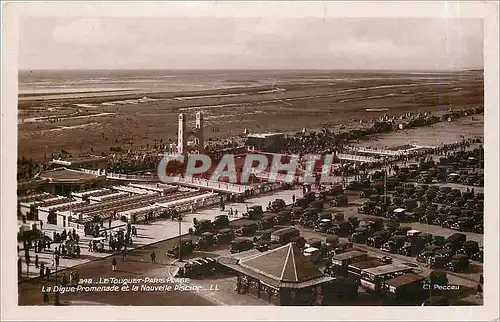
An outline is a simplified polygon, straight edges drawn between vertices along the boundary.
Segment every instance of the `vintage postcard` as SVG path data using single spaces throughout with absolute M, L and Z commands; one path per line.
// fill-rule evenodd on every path
M 169 320 L 498 320 L 498 144 L 498 2 L 85 2 L 41 2 L 3 2 L 2 25 L 2 320 L 128 319 Z

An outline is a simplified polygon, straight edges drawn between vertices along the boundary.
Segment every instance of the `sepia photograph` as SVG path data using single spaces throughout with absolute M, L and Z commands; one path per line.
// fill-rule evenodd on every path
M 421 306 L 451 306 L 466 310 L 487 309 L 498 315 L 498 168 L 498 134 L 498 86 L 498 50 L 498 24 L 493 31 L 480 12 L 488 11 L 479 5 L 476 16 L 458 3 L 434 2 L 440 13 L 383 15 L 365 14 L 372 4 L 350 3 L 346 14 L 334 11 L 344 3 L 298 2 L 290 3 L 290 14 L 279 13 L 286 3 L 169 3 L 145 3 L 136 13 L 123 2 L 124 14 L 100 11 L 97 4 L 62 6 L 64 14 L 43 8 L 16 15 L 11 67 L 10 103 L 2 103 L 2 144 L 2 174 L 2 200 L 9 198 L 9 209 L 2 207 L 2 239 L 2 250 L 9 248 L 8 262 L 2 255 L 2 271 L 8 270 L 13 288 L 6 294 L 17 310 L 65 307 L 112 307 L 248 307 L 231 318 L 244 320 L 256 311 L 280 307 L 343 307 L 353 315 L 358 307 L 414 307 L 415 316 L 399 315 L 403 319 L 413 319 L 432 310 Z M 486 88 L 492 46 L 493 54 L 493 100 L 487 101 Z M 488 34 L 497 38 L 490 48 L 485 45 Z M 165 14 L 153 13 L 156 6 Z

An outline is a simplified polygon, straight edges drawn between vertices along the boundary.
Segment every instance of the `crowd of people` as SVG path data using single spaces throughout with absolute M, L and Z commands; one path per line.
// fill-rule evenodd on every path
M 330 128 L 324 128 L 319 132 L 300 132 L 293 136 L 289 136 L 285 137 L 283 147 L 279 152 L 286 154 L 296 154 L 300 155 L 311 154 L 324 154 L 339 153 L 345 145 L 371 134 L 386 133 L 398 130 L 396 120 L 405 120 L 405 128 L 419 127 L 431 125 L 440 122 L 455 119 L 480 113 L 484 112 L 484 108 L 471 108 L 455 111 L 450 111 L 440 116 L 434 116 L 430 113 L 404 113 L 398 117 L 389 117 L 385 115 L 374 121 L 371 127 L 364 129 L 357 129 L 339 133 L 334 133 Z

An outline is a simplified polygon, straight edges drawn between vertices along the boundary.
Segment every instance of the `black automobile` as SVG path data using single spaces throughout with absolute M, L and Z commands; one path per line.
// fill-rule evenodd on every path
M 442 268 L 446 265 L 447 262 L 452 259 L 453 254 L 450 250 L 446 249 L 440 249 L 435 252 L 435 253 L 429 260 L 429 268 L 437 269 Z
M 446 242 L 446 238 L 444 236 L 438 235 L 434 235 L 432 239 L 432 244 L 434 245 L 441 246 L 445 246 Z
M 452 229 L 465 232 L 472 231 L 474 227 L 474 223 L 472 219 L 472 218 L 465 217 L 461 217 L 456 220 L 455 221 L 450 227 Z
M 217 244 L 224 244 L 228 243 L 232 240 L 233 240 L 235 236 L 234 231 L 230 228 L 225 228 L 221 229 L 216 233 L 215 240 Z
M 315 227 L 313 231 L 325 233 L 330 229 L 333 227 L 332 220 L 330 219 L 321 219 Z
M 400 226 L 399 228 L 398 226 L 393 234 L 395 236 L 407 236 L 408 231 L 412 230 L 412 228 L 407 226 Z
M 270 241 L 262 240 L 260 240 L 254 243 L 255 250 L 256 249 L 261 252 L 264 252 L 269 250 L 270 248 Z
M 413 239 L 415 240 L 408 241 L 399 249 L 398 253 L 405 256 L 409 256 L 411 257 L 415 256 L 420 253 L 425 249 L 425 244 L 422 240 L 418 239 Z
M 446 241 L 445 247 L 455 252 L 459 249 L 466 240 L 466 235 L 462 233 L 454 233 L 447 238 Z
M 483 263 L 483 254 L 484 250 L 483 247 L 480 247 L 479 251 L 473 255 L 473 257 L 471 259 L 478 261 L 481 263 Z
M 248 238 L 240 237 L 238 237 L 231 241 L 231 245 L 230 252 L 233 253 L 237 253 L 249 250 L 253 248 L 254 246 L 253 240 Z
M 390 238 L 388 242 L 384 243 L 380 249 L 387 252 L 394 253 L 398 253 L 400 248 L 404 246 L 407 239 L 406 236 L 394 236 Z
M 241 237 L 246 236 L 250 236 L 254 235 L 258 228 L 258 227 L 256 223 L 247 223 L 235 231 L 235 235 Z
M 271 206 L 269 210 L 273 212 L 278 212 L 283 210 L 286 208 L 286 204 L 284 200 L 282 199 L 275 199 L 271 204 Z
M 367 228 L 363 227 L 359 227 L 358 229 L 357 227 L 348 239 L 350 242 L 359 243 L 366 243 L 367 240 L 372 231 Z
M 176 245 L 167 251 L 167 256 L 176 258 L 180 256 L 185 256 L 183 255 L 189 254 L 193 252 L 195 248 L 195 245 L 192 240 L 184 240 L 181 245 Z
M 249 207 L 247 212 L 243 214 L 243 217 L 248 218 L 254 220 L 258 218 L 259 216 L 263 214 L 263 211 L 262 206 L 256 205 L 254 205 Z
M 196 245 L 196 249 L 199 250 L 205 250 L 214 245 L 215 243 L 215 235 L 211 232 L 205 232 L 201 234 L 201 236 Z
M 469 241 L 465 241 L 462 245 L 457 251 L 457 253 L 465 255 L 471 258 L 477 257 L 477 255 L 480 251 L 480 248 L 478 242 L 470 240 Z
M 384 226 L 384 223 L 382 219 L 369 219 L 366 223 L 366 227 L 372 230 L 377 231 L 382 230 Z
M 279 224 L 290 223 L 292 219 L 292 211 L 286 209 L 277 213 L 275 217 L 274 215 L 275 224 Z
M 389 240 L 390 234 L 385 231 L 376 231 L 372 236 L 367 239 L 367 245 L 371 247 L 378 248 L 379 248 L 385 243 Z
M 389 221 L 385 223 L 384 232 L 385 230 L 388 234 L 393 235 L 397 228 L 400 227 L 400 223 L 395 221 Z
M 194 226 L 194 234 L 199 236 L 203 233 L 206 232 L 210 232 L 214 230 L 214 226 L 211 220 L 206 219 L 197 220 Z
M 227 215 L 219 215 L 215 217 L 213 223 L 213 227 L 217 230 L 223 229 L 225 228 L 229 228 L 230 221 Z
M 445 268 L 450 271 L 455 272 L 467 272 L 469 269 L 470 265 L 470 261 L 468 256 L 462 254 L 458 254 L 453 256 L 451 260 L 446 264 L 445 263 Z
M 331 228 L 327 230 L 328 235 L 329 234 L 333 234 L 341 236 L 347 236 L 351 233 L 352 229 L 351 223 L 349 221 L 343 220 L 344 221 L 333 222 Z
M 427 263 L 428 259 L 435 254 L 433 251 L 428 250 L 424 250 L 424 251 L 417 255 L 416 258 L 417 262 L 422 263 Z
M 358 213 L 367 214 L 371 214 L 374 212 L 375 208 L 377 205 L 377 203 L 373 201 L 366 201 L 362 206 L 358 208 Z
M 441 223 L 441 227 L 446 228 L 450 228 L 457 222 L 460 217 L 458 216 L 448 216 L 445 220 L 445 221 Z
M 274 227 L 275 222 L 275 218 L 276 214 L 269 214 L 264 216 L 258 221 L 257 225 L 259 230 L 264 230 L 269 229 Z
M 433 240 L 433 235 L 430 233 L 421 233 L 418 237 L 427 245 L 432 244 Z
M 484 225 L 482 222 L 481 224 L 477 224 L 473 226 L 472 232 L 479 234 L 484 234 Z
M 361 191 L 360 196 L 362 198 L 367 198 L 375 192 L 376 191 L 372 188 L 366 188 Z
M 271 235 L 274 230 L 274 229 L 271 228 L 271 229 L 260 230 L 256 231 L 254 238 L 253 236 L 253 240 L 254 242 L 265 241 L 270 241 L 271 239 Z
M 359 219 L 356 217 L 350 217 L 349 216 L 348 221 L 351 225 L 352 229 L 358 228 L 360 223 Z

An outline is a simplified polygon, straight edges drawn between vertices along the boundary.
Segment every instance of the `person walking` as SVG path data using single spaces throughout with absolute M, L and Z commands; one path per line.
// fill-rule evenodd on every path
M 35 255 L 35 267 L 38 268 L 39 266 L 39 259 L 38 255 Z
M 477 285 L 477 295 L 475 295 L 479 298 L 482 298 L 483 296 L 483 287 L 479 282 Z
M 152 263 L 156 263 L 156 255 L 154 251 L 154 249 L 151 254 L 151 261 Z
M 112 269 L 112 271 L 116 271 L 116 268 L 117 262 L 115 258 L 113 258 L 111 263 Z
M 49 296 L 47 291 L 44 291 L 43 294 L 43 300 L 44 304 L 49 304 Z

